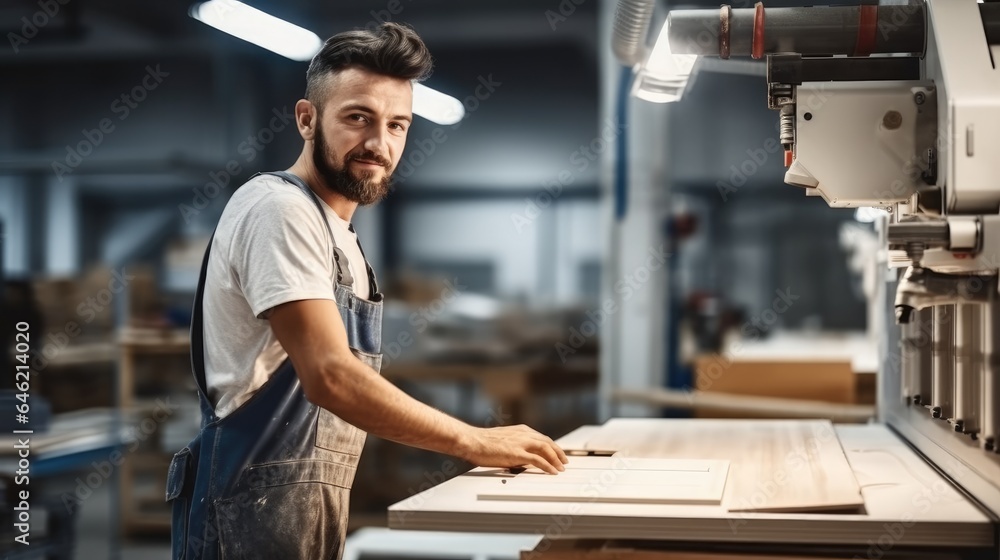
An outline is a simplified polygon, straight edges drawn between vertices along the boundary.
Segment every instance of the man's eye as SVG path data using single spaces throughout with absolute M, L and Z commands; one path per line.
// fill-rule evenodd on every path
M 353 114 L 349 116 L 350 121 L 351 120 L 357 121 L 359 122 L 363 122 L 367 120 L 366 116 L 361 114 Z
M 390 127 L 398 131 L 406 131 L 405 126 L 399 123 L 393 123 L 389 125 L 391 126 Z

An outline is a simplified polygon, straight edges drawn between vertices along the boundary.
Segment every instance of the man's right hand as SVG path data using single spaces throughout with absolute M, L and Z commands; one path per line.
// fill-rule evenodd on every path
M 479 466 L 488 467 L 511 467 L 534 466 L 550 474 L 556 474 L 563 470 L 568 460 L 563 450 L 548 437 L 524 425 L 517 425 L 489 428 L 472 428 L 464 440 L 460 456 L 465 460 Z

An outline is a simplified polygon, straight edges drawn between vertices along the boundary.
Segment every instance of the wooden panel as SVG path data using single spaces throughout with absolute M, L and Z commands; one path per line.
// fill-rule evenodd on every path
M 635 503 L 715 504 L 721 503 L 729 464 L 725 461 L 708 461 L 630 458 L 626 457 L 571 457 L 565 471 L 556 476 L 549 475 L 538 469 L 532 468 L 510 479 L 496 479 L 478 492 L 478 499 L 483 500 Z
M 723 506 L 732 511 L 834 511 L 859 508 L 864 505 L 860 489 L 831 423 L 827 421 L 777 420 L 747 420 L 739 422 L 720 420 L 676 420 L 665 430 L 661 421 L 654 419 L 612 419 L 586 445 L 598 449 L 613 448 L 634 457 L 692 458 L 731 461 L 729 480 Z M 740 430 L 733 429 L 738 423 Z

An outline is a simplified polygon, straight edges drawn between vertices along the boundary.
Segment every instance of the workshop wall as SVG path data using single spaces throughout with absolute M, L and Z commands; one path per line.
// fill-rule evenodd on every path
M 401 228 L 408 232 L 402 248 L 407 264 L 412 265 L 443 260 L 464 260 L 490 263 L 495 277 L 493 295 L 544 306 L 579 303 L 584 297 L 584 288 L 591 279 L 586 278 L 588 264 L 600 262 L 601 255 L 596 203 L 589 201 L 563 201 L 534 213 L 525 213 L 525 201 L 503 201 L 487 205 L 467 202 L 415 204 L 404 212 Z M 456 235 L 455 232 L 469 232 L 473 235 Z

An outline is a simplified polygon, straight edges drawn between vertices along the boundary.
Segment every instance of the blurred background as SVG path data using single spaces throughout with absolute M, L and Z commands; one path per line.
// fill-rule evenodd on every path
M 866 265 L 875 238 L 863 212 L 836 210 L 784 183 L 776 113 L 767 110 L 764 65 L 751 62 L 697 66 L 681 102 L 657 105 L 630 96 L 631 73 L 612 56 L 609 39 L 615 3 L 603 0 L 458 0 L 325 2 L 253 0 L 248 4 L 325 37 L 389 20 L 408 23 L 422 36 L 436 60 L 428 85 L 463 102 L 464 120 L 447 126 L 416 118 L 389 199 L 357 213 L 354 224 L 387 295 L 384 374 L 419 399 L 479 426 L 526 422 L 554 437 L 613 416 L 747 416 L 747 410 L 697 406 L 676 395 L 691 391 L 865 404 L 874 402 L 875 351 L 868 337 Z M 30 324 L 32 440 L 32 550 L 11 549 L 11 523 L 0 524 L 6 558 L 169 558 L 169 517 L 163 489 L 169 457 L 196 435 L 200 420 L 189 363 L 188 327 L 200 260 L 215 225 L 232 192 L 258 171 L 287 169 L 302 147 L 289 113 L 304 91 L 306 65 L 238 39 L 191 18 L 189 1 L 9 0 L 0 5 L 0 25 L 8 42 L 0 50 L 0 237 L 5 371 L 15 371 L 15 325 Z M 385 525 L 385 507 L 466 469 L 467 465 L 370 438 L 352 498 L 352 527 Z M 781 365 L 813 362 L 815 376 L 790 382 Z M 707 1 L 659 2 L 653 22 L 662 22 L 668 7 L 717 7 Z M 0 452 L 8 492 L 16 463 L 10 449 Z M 13 390 L 15 378 L 4 373 L 0 388 Z

